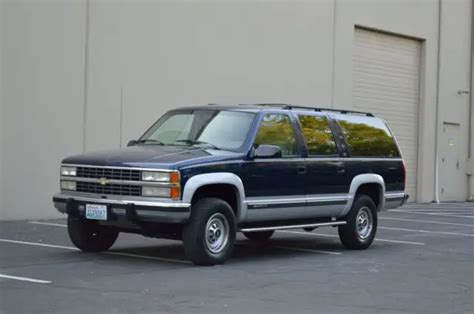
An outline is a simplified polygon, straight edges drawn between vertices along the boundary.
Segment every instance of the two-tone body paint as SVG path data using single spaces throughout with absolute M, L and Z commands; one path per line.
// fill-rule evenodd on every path
M 384 192 L 392 196 L 391 200 L 395 200 L 394 204 L 399 204 L 404 190 L 404 179 L 403 162 L 401 158 L 352 158 L 339 128 L 332 115 L 324 113 L 303 111 L 275 109 L 265 109 L 255 112 L 256 116 L 244 145 L 237 151 L 223 151 L 200 147 L 145 145 L 128 147 L 123 149 L 75 156 L 65 159 L 63 164 L 74 164 L 171 170 L 180 170 L 182 194 L 186 194 L 187 183 L 194 177 L 205 174 L 209 184 L 213 184 L 212 174 L 232 174 L 241 182 L 243 189 L 242 209 L 246 211 L 239 215 L 240 221 L 250 221 L 318 217 L 338 217 L 351 202 L 350 188 L 356 176 L 366 174 L 379 175 L 383 180 Z M 293 126 L 299 150 L 299 156 L 290 158 L 268 159 L 253 159 L 249 157 L 263 115 L 271 113 L 288 115 Z M 325 115 L 331 122 L 331 128 L 335 136 L 338 152 L 338 156 L 308 156 L 297 114 Z M 200 180 L 200 184 L 206 184 Z

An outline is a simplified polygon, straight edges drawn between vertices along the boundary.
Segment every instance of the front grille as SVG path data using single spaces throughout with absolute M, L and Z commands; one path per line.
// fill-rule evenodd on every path
M 104 178 L 112 180 L 138 181 L 142 180 L 141 179 L 141 174 L 139 170 L 124 169 L 116 168 L 106 168 L 84 167 L 77 167 L 77 177 L 88 178 Z
M 77 181 L 76 191 L 81 192 L 98 194 L 107 195 L 113 195 L 136 196 L 141 196 L 141 186 L 132 185 L 116 184 L 101 185 L 101 184 L 93 182 L 83 182 Z

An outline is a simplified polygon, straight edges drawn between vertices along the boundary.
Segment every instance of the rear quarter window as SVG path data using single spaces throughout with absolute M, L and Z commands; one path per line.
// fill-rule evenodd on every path
M 371 117 L 349 116 L 350 115 L 342 117 L 338 115 L 337 120 L 346 138 L 352 157 L 400 157 L 400 153 L 394 138 L 393 137 L 384 121 L 380 119 Z

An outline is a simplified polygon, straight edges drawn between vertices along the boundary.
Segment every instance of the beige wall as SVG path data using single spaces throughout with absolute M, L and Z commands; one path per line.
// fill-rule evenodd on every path
M 418 201 L 434 200 L 435 120 L 437 88 L 438 24 L 438 0 L 385 0 L 229 1 L 120 1 L 90 0 L 88 11 L 86 0 L 10 1 L 5 2 L 2 22 L 4 26 L 3 49 L 3 84 L 4 115 L 2 122 L 4 149 L 0 162 L 0 189 L 3 193 L 3 202 L 0 194 L 0 219 L 41 218 L 56 217 L 50 197 L 58 188 L 58 167 L 62 157 L 82 151 L 84 141 L 86 150 L 91 150 L 122 146 L 130 139 L 136 138 L 167 109 L 188 104 L 282 102 L 352 107 L 352 48 L 355 25 L 418 38 L 423 44 L 419 142 Z M 470 0 L 443 0 L 447 23 L 443 24 L 442 57 L 440 108 L 449 108 L 455 102 L 461 109 L 455 113 L 465 121 L 467 103 L 455 93 L 467 78 L 469 46 L 456 40 L 461 37 L 467 42 L 467 28 L 471 19 Z M 462 135 L 467 154 L 467 131 Z M 86 24 L 87 19 L 89 30 L 86 41 Z
M 3 73 L 4 73 L 2 65 L 3 63 L 3 33 L 4 29 L 3 24 L 4 24 L 3 11 L 3 1 L 0 0 L 0 219 L 2 219 L 3 213 L 2 215 L 3 201 L 3 157 L 4 151 L 3 130 L 4 126 L 3 115 L 3 110 L 4 106 L 3 101 L 3 95 L 2 90 L 3 86 L 2 82 L 3 78 Z
M 109 1 L 91 1 L 87 128 L 87 149 L 115 147 L 120 143 L 120 104 L 123 106 L 122 145 L 129 139 L 137 137 L 166 110 L 178 106 L 193 104 L 222 103 L 289 102 L 307 104 L 330 103 L 332 64 L 332 42 L 333 8 L 331 0 L 295 2 L 213 1 L 188 2 L 178 1 L 141 1 L 113 4 Z M 112 126 L 106 129 L 103 124 Z
M 470 90 L 471 29 L 471 0 L 454 0 L 450 1 L 442 1 L 441 12 L 440 76 L 439 81 L 439 114 L 437 131 L 438 135 L 438 153 L 441 158 L 443 154 L 443 143 L 449 140 L 442 130 L 445 123 L 458 124 L 460 137 L 458 151 L 461 176 L 451 175 L 442 175 L 444 164 L 440 161 L 440 183 L 439 190 L 444 186 L 455 186 L 461 195 L 468 197 L 468 171 L 469 127 L 470 119 L 469 115 L 470 99 L 469 94 L 461 93 Z M 440 190 L 440 199 L 444 198 Z M 444 173 L 449 173 L 449 169 L 447 169 Z
M 2 21 L 4 26 L 3 49 L 4 58 L 3 69 L 4 114 L 2 123 L 4 144 L 3 163 L 3 200 L 0 219 L 43 218 L 57 216 L 51 205 L 51 196 L 58 188 L 58 175 L 60 159 L 66 155 L 81 151 L 82 139 L 82 114 L 83 94 L 85 1 L 22 1 L 5 1 Z

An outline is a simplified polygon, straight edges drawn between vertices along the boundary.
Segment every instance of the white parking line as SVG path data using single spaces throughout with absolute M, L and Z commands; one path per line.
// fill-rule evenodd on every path
M 380 227 L 380 226 L 377 228 L 382 229 L 390 230 L 403 231 L 413 232 L 426 233 L 438 234 L 449 235 L 456 235 L 470 237 L 474 237 L 474 234 L 468 234 L 452 232 L 437 231 L 433 231 L 416 229 L 399 228 L 387 227 Z
M 155 260 L 160 261 L 180 263 L 190 264 L 191 262 L 189 261 L 174 259 L 158 257 L 144 255 L 140 255 L 122 252 L 107 251 L 101 253 L 103 254 L 114 255 L 130 257 L 137 258 Z M 74 247 L 62 246 L 49 244 L 21 241 L 6 239 L 0 239 L 0 242 L 28 245 L 35 246 L 54 248 L 72 250 L 79 251 L 79 249 Z
M 341 255 L 344 253 L 331 251 L 317 250 L 310 249 L 298 248 L 282 246 L 270 246 L 272 247 L 280 249 L 288 250 L 292 250 L 306 252 L 319 253 L 337 255 Z
M 4 278 L 14 280 L 25 281 L 35 283 L 48 284 L 52 282 L 50 281 L 37 279 L 25 277 L 12 276 L 10 275 L 0 274 L 0 278 Z
M 273 248 L 287 250 L 298 251 L 305 252 L 318 253 L 336 255 L 341 255 L 344 253 L 331 251 L 317 250 L 311 249 L 299 248 L 283 246 L 277 246 L 269 245 L 268 248 Z M 235 244 L 254 248 L 258 248 L 258 246 L 247 243 L 241 242 L 236 242 Z
M 409 211 L 405 210 L 391 209 L 392 210 L 388 210 L 388 212 L 396 212 L 408 214 L 426 215 L 437 216 L 447 217 L 460 218 L 473 218 L 474 220 L 474 216 L 464 216 L 458 215 L 446 214 L 435 212 L 437 213 L 431 212 L 421 212 Z
M 52 223 L 44 222 L 33 221 L 29 221 L 30 224 L 32 224 L 45 225 L 50 226 L 63 227 L 67 227 L 67 225 L 65 224 Z
M 417 245 L 425 245 L 425 243 L 419 242 L 407 241 L 399 240 L 385 239 L 377 238 L 376 236 L 375 241 L 394 243 L 404 244 Z M 324 234 L 320 233 L 308 232 L 288 231 L 278 231 L 280 232 L 297 234 L 314 236 L 333 237 L 338 238 L 338 236 L 336 235 Z
M 30 242 L 14 240 L 6 239 L 0 239 L 0 242 L 12 243 L 17 244 L 29 245 L 34 246 L 46 247 L 53 248 L 64 249 L 78 251 L 80 250 L 78 248 L 65 246 L 55 245 L 42 243 Z
M 129 253 L 110 251 L 106 251 L 108 252 L 102 252 L 105 254 L 130 257 L 146 259 L 163 261 L 179 263 L 188 264 L 192 264 L 192 262 L 190 261 L 174 259 L 159 257 L 150 256 L 133 254 Z
M 462 226 L 474 228 L 474 225 L 472 224 L 463 224 L 457 223 L 445 222 L 429 220 L 408 219 L 403 218 L 385 217 L 378 217 L 379 219 L 386 220 L 406 221 L 411 222 L 418 222 L 425 223 L 440 224 L 447 225 Z

